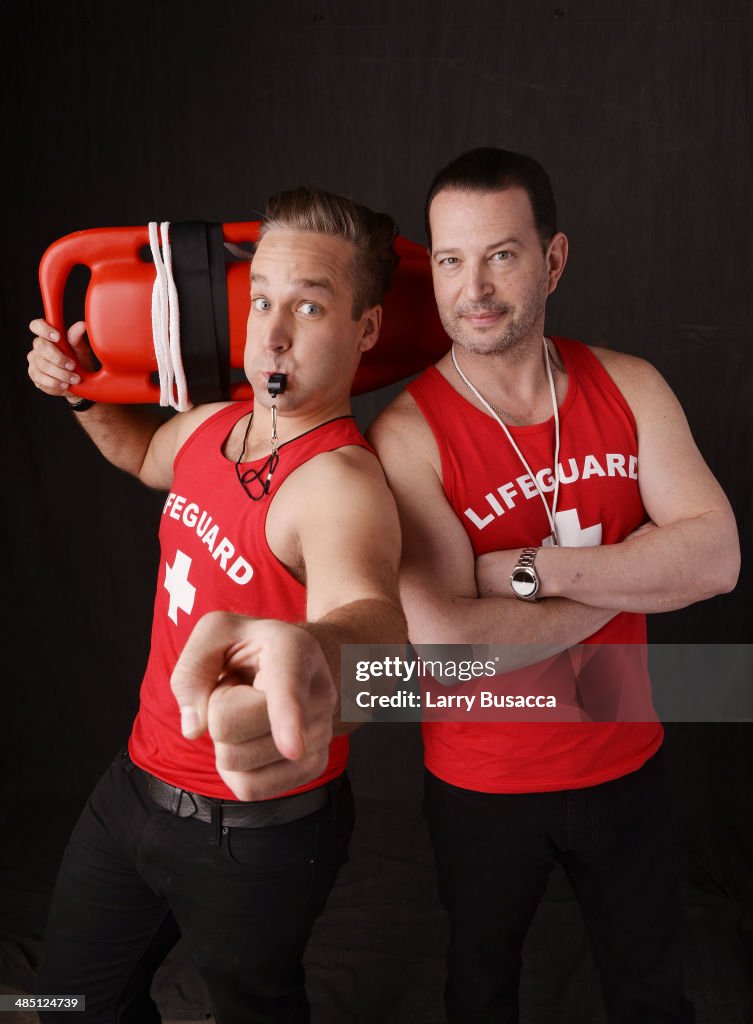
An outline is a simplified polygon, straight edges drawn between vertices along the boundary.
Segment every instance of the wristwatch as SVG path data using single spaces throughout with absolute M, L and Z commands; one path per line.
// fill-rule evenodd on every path
M 534 561 L 539 548 L 530 547 L 523 549 L 510 577 L 510 584 L 515 597 L 519 599 L 532 602 L 537 600 L 536 596 L 540 588 L 540 580 L 534 566 Z
M 96 401 L 86 398 L 80 398 L 75 402 L 68 402 L 66 398 L 66 404 L 69 409 L 74 412 L 83 412 L 95 405 Z

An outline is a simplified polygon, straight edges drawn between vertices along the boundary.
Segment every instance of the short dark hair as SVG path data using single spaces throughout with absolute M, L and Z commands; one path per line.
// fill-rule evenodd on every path
M 439 192 L 446 190 L 483 193 L 501 191 L 516 186 L 523 188 L 529 197 L 537 230 L 545 247 L 557 230 L 556 206 L 549 175 L 536 160 L 526 155 L 493 147 L 482 147 L 465 152 L 441 169 L 435 176 L 428 190 L 425 208 L 425 226 L 430 246 L 431 238 L 429 214 L 432 201 Z
M 381 303 L 399 259 L 393 245 L 399 229 L 389 214 L 375 212 L 351 199 L 316 188 L 300 187 L 273 195 L 267 201 L 259 237 L 274 229 L 288 229 L 340 237 L 355 246 L 351 268 L 351 288 L 353 295 L 352 319 L 358 319 L 365 310 Z

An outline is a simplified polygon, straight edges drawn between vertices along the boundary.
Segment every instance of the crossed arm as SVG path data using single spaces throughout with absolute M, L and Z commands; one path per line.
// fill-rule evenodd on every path
M 619 611 L 651 613 L 673 610 L 733 589 L 739 573 L 740 555 L 736 523 L 727 498 L 697 449 L 680 404 L 660 374 L 643 360 L 605 350 L 594 350 L 626 398 L 637 420 L 639 448 L 638 481 L 644 506 L 654 528 L 642 529 L 620 544 L 587 548 L 541 548 L 535 562 L 541 581 L 540 597 L 561 597 Z M 477 577 L 480 595 L 510 594 L 508 579 L 521 550 L 517 549 L 484 555 L 477 561 Z
M 399 587 L 413 644 L 455 643 L 462 644 L 511 643 L 509 669 L 544 659 L 590 635 L 613 617 L 613 612 L 558 598 L 532 605 L 508 600 L 506 596 L 479 596 L 475 576 L 474 554 L 467 534 L 448 501 L 442 488 L 440 459 L 430 430 L 409 394 L 403 393 L 374 423 L 368 435 L 377 449 L 399 509 L 403 547 Z
M 542 548 L 535 559 L 546 599 L 532 604 L 515 600 L 508 579 L 521 549 L 491 553 L 475 560 L 468 536 L 446 499 L 441 482 L 441 465 L 432 433 L 409 395 L 404 393 L 378 418 L 370 433 L 398 503 L 403 534 L 402 597 L 413 643 L 503 643 L 517 645 L 517 665 L 536 661 L 585 639 L 621 610 L 648 612 L 677 608 L 733 588 L 740 567 L 736 525 L 728 501 L 695 447 L 679 403 L 658 373 L 641 359 L 604 351 L 596 351 L 622 391 L 636 416 L 639 439 L 639 483 L 644 504 L 653 524 L 616 545 L 593 548 Z

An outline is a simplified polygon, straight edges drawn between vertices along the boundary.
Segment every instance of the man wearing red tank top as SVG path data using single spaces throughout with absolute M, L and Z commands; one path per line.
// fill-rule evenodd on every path
M 462 155 L 438 173 L 429 190 L 426 214 L 436 301 L 453 349 L 409 386 L 376 421 L 370 433 L 398 503 L 403 535 L 401 593 L 413 643 L 545 645 L 548 651 L 580 643 L 645 644 L 645 613 L 672 610 L 732 589 L 740 566 L 737 532 L 729 504 L 695 446 L 678 402 L 657 371 L 641 359 L 544 334 L 545 306 L 565 267 L 569 243 L 557 229 L 555 203 L 547 173 L 529 157 L 497 149 L 478 149 Z M 524 937 L 555 862 L 561 862 L 573 886 L 591 938 L 610 1024 L 652 1024 L 693 1021 L 682 980 L 682 916 L 665 775 L 661 760 L 662 728 L 656 720 L 544 722 L 433 722 L 424 724 L 426 772 L 425 807 L 435 851 L 440 893 L 450 919 L 446 1002 L 450 1024 L 513 1024 L 519 1020 L 518 985 Z
M 362 352 L 377 342 L 382 298 L 396 261 L 392 218 L 319 190 L 298 189 L 270 199 L 251 267 L 251 303 L 244 363 L 255 401 L 198 407 L 165 421 L 150 411 L 65 399 L 105 458 L 150 486 L 168 492 L 160 523 L 161 557 L 149 659 L 130 743 L 98 785 L 80 817 L 64 856 L 50 911 L 39 992 L 85 994 L 87 1020 L 147 1023 L 161 1019 L 148 990 L 155 970 L 181 933 L 209 992 L 217 1024 L 303 1024 L 310 1019 L 301 960 L 307 939 L 344 859 L 353 823 L 352 796 L 344 774 L 348 740 L 336 714 L 341 643 L 405 641 L 405 623 L 397 592 L 398 518 L 381 467 L 350 415 L 350 388 Z M 60 398 L 78 378 L 50 324 L 37 320 L 28 373 L 39 389 Z M 81 364 L 89 358 L 81 322 L 67 334 Z

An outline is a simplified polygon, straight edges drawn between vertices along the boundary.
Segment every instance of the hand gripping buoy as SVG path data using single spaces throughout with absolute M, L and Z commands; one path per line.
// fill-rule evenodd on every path
M 102 368 L 91 372 L 80 369 L 81 382 L 70 392 L 98 401 L 117 403 L 160 403 L 159 369 L 153 330 L 153 294 L 158 268 L 152 255 L 148 226 L 84 229 L 57 240 L 43 254 L 39 274 L 46 319 L 64 336 L 63 299 L 66 283 L 73 268 L 82 264 L 90 270 L 84 313 L 89 341 Z M 169 225 L 172 268 L 179 303 L 181 356 L 190 398 L 194 404 L 223 399 L 247 399 L 252 393 L 242 371 L 250 299 L 248 257 L 258 235 L 260 221 L 219 224 L 192 222 Z M 385 298 L 382 328 L 378 344 L 363 356 L 352 388 L 354 395 L 374 390 L 420 372 L 447 352 L 450 345 L 435 308 L 427 250 L 415 242 L 399 236 L 394 246 L 401 259 Z

